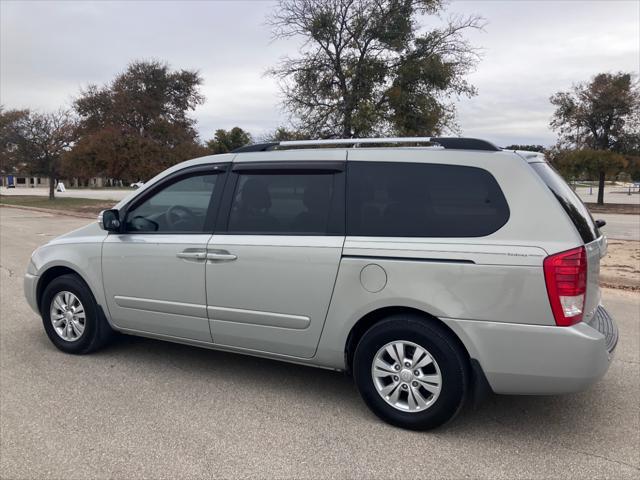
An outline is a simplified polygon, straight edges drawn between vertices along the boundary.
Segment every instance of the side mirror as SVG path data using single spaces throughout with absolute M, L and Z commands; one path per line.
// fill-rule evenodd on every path
M 121 223 L 119 217 L 119 211 L 115 209 L 111 209 L 109 210 L 105 210 L 100 213 L 98 217 L 98 222 L 101 229 L 111 232 L 119 232 Z
M 597 219 L 599 220 L 595 220 L 595 224 L 598 229 L 599 229 L 605 226 L 606 225 L 606 221 L 605 220 Z

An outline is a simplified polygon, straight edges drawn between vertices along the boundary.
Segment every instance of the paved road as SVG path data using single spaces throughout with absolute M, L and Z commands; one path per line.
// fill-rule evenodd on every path
M 597 219 L 601 219 L 607 222 L 605 226 L 602 230 L 610 239 L 627 240 L 633 240 L 640 241 L 640 215 L 624 214 L 608 214 L 596 213 L 592 216 Z
M 1 275 L 0 330 L 0 478 L 210 478 L 214 477 L 377 478 L 569 478 L 637 478 L 640 473 L 640 421 L 637 401 L 640 396 L 640 295 L 607 290 L 603 297 L 620 322 L 621 342 L 607 377 L 587 392 L 560 397 L 522 397 L 492 396 L 478 411 L 466 410 L 451 424 L 432 433 L 407 432 L 382 423 L 367 410 L 349 379 L 338 373 L 126 336 L 105 351 L 85 357 L 60 354 L 47 340 L 37 318 L 22 298 L 21 279 L 31 250 L 55 235 L 82 225 L 84 220 L 0 208 Z

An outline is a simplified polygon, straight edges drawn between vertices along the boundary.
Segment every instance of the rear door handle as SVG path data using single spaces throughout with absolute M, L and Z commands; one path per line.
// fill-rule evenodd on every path
M 233 261 L 237 259 L 236 255 L 232 254 L 225 250 L 216 250 L 214 251 L 209 251 L 206 255 L 206 259 L 213 262 L 224 262 Z

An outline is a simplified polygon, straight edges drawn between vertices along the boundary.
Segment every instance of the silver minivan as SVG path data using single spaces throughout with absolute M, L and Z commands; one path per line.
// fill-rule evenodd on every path
M 366 404 L 385 422 L 411 429 L 430 429 L 452 419 L 464 404 L 490 391 L 505 394 L 558 394 L 583 390 L 606 374 L 617 340 L 617 327 L 601 304 L 598 267 L 607 247 L 605 238 L 581 201 L 539 153 L 505 151 L 484 140 L 458 138 L 387 138 L 284 142 L 252 145 L 228 154 L 203 157 L 173 166 L 140 187 L 93 223 L 50 242 L 34 251 L 25 278 L 25 293 L 30 305 L 41 317 L 49 339 L 63 352 L 82 354 L 96 350 L 118 332 L 338 370 L 351 373 Z

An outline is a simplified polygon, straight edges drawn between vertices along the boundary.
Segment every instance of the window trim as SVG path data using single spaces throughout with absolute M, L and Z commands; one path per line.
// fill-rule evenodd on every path
M 161 180 L 140 195 L 135 197 L 120 209 L 121 226 L 117 234 L 136 235 L 190 235 L 213 234 L 217 216 L 220 211 L 221 201 L 229 170 L 230 163 L 216 163 L 214 164 L 207 164 L 188 167 L 174 172 Z M 220 186 L 216 183 L 213 193 L 210 197 L 205 216 L 205 222 L 202 231 L 181 231 L 175 232 L 165 231 L 147 232 L 126 230 L 126 218 L 130 211 L 134 209 L 147 200 L 166 188 L 184 179 L 204 174 L 211 175 L 223 175 Z
M 316 237 L 335 236 L 344 236 L 346 224 L 345 203 L 346 173 L 344 167 L 345 162 L 320 162 L 253 162 L 245 164 L 248 168 L 235 169 L 235 165 L 229 173 L 215 228 L 215 233 L 220 235 L 273 236 L 312 236 Z M 230 231 L 228 227 L 233 201 L 236 196 L 240 175 L 248 175 L 252 174 L 265 175 L 287 175 L 304 174 L 331 175 L 333 179 L 333 186 L 331 202 L 327 224 L 327 229 L 326 233 L 292 232 L 244 232 Z M 343 165 L 341 169 L 335 168 L 339 163 Z M 312 168 L 310 164 L 314 164 Z
M 289 172 L 293 170 L 297 170 L 306 173 L 311 173 L 308 171 L 313 171 L 325 173 L 334 172 L 340 172 L 345 170 L 346 165 L 346 161 L 280 161 L 258 162 L 245 162 L 233 163 L 232 172 L 263 172 L 268 170 L 277 173 Z

